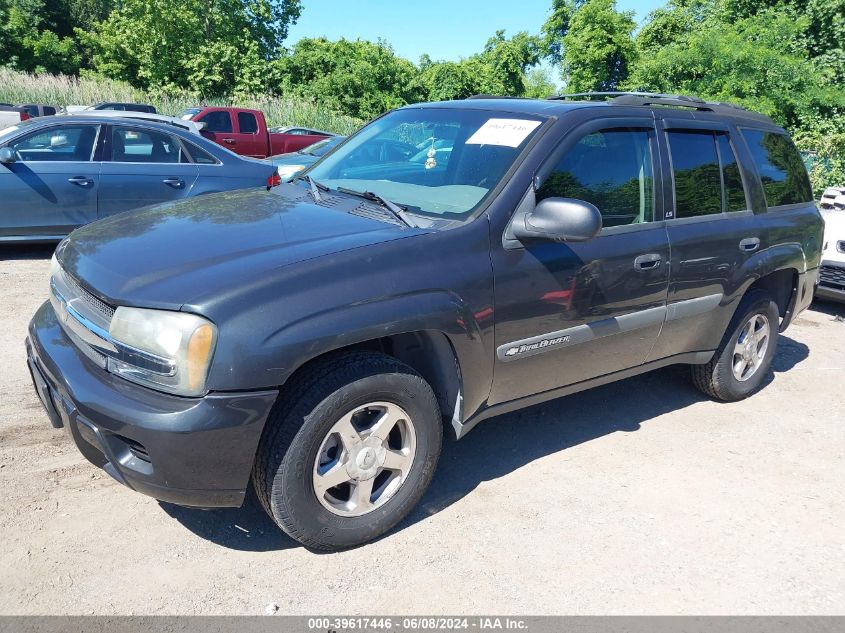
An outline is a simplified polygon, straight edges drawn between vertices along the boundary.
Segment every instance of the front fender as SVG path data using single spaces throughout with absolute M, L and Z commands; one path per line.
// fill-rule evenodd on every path
M 485 318 L 484 314 L 476 315 L 460 297 L 446 290 L 428 290 L 332 308 L 287 324 L 270 334 L 262 344 L 263 349 L 275 350 L 273 356 L 283 362 L 267 369 L 267 384 L 283 385 L 290 375 L 309 361 L 329 352 L 380 338 L 411 332 L 439 332 L 447 337 L 456 355 L 463 383 L 463 396 L 466 410 L 473 410 L 485 400 L 489 392 L 491 381 L 490 365 L 492 352 L 486 349 L 478 317 Z

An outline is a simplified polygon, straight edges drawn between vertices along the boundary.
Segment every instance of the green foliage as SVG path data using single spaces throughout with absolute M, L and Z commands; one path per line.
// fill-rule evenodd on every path
M 560 65 L 563 61 L 563 39 L 569 31 L 572 18 L 575 12 L 583 6 L 585 0 L 553 0 L 550 14 L 541 29 L 543 53 L 553 64 Z
M 106 20 L 97 24 L 93 32 L 75 31 L 81 42 L 91 52 L 94 69 L 105 76 L 130 82 L 139 87 L 165 90 L 190 89 L 206 95 L 245 94 L 264 88 L 267 63 L 280 53 L 289 25 L 298 18 L 301 9 L 300 0 L 122 0 Z
M 291 54 L 276 60 L 273 68 L 274 84 L 273 89 L 284 94 L 293 94 L 316 100 L 329 107 L 358 118 L 372 118 L 392 108 L 420 100 L 424 95 L 416 81 L 417 69 L 411 62 L 396 55 L 390 46 L 384 42 L 375 43 L 359 40 L 346 40 L 330 41 L 324 38 L 299 40 Z
M 805 20 L 774 10 L 769 10 L 751 18 L 739 19 L 732 23 L 716 22 L 711 26 L 692 29 L 675 41 L 644 55 L 627 82 L 629 86 L 643 89 L 691 94 L 711 99 L 736 102 L 771 116 L 784 125 L 797 127 L 803 118 L 813 113 L 825 112 L 838 105 L 845 106 L 845 101 L 839 91 L 825 85 L 825 78 L 811 62 L 794 49 L 793 42 L 806 26 Z
M 636 24 L 633 18 L 633 12 L 617 12 L 615 0 L 587 0 L 571 16 L 568 29 L 562 41 L 563 60 L 562 77 L 567 83 L 567 90 L 573 92 L 615 90 L 627 77 L 631 66 L 636 58 L 636 47 L 632 37 Z
M 542 67 L 536 67 L 527 72 L 524 79 L 525 89 L 524 96 L 530 98 L 542 99 L 548 97 L 557 93 L 557 87 L 548 68 Z
M 529 68 L 539 63 L 542 49 L 540 38 L 521 31 L 508 40 L 501 29 L 488 40 L 482 52 L 457 62 L 431 62 L 427 57 L 422 60 L 419 81 L 422 86 L 425 98 L 432 101 L 462 99 L 475 94 L 490 94 L 506 96 L 523 96 L 527 94 L 526 73 Z
M 78 46 L 73 39 L 62 34 L 63 16 L 61 10 L 62 2 L 45 2 L 45 0 L 0 0 L 0 57 L 9 65 L 23 70 L 45 72 L 77 72 L 82 59 Z

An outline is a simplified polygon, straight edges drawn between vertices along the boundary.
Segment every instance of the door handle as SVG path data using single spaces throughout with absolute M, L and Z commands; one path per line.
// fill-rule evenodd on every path
M 86 177 L 79 176 L 73 177 L 68 179 L 68 182 L 82 187 L 87 187 L 93 184 L 93 180 Z
M 761 243 L 759 238 L 753 237 L 755 238 L 746 238 L 740 241 L 739 246 L 740 250 L 744 252 L 752 252 L 756 251 L 759 247 Z
M 646 254 L 636 257 L 634 261 L 634 266 L 637 271 L 644 271 L 653 270 L 659 267 L 662 260 L 661 254 Z
M 236 143 L 235 139 L 229 138 L 225 138 L 224 137 L 223 142 L 227 144 L 233 145 Z
M 167 178 L 162 181 L 165 184 L 174 188 L 181 188 L 185 185 L 184 181 L 180 178 Z

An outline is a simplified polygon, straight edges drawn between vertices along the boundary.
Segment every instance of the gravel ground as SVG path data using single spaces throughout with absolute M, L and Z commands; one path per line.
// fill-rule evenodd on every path
M 28 320 L 46 295 L 50 247 L 0 248 L 0 535 L 0 614 L 262 614 L 271 602 L 284 614 L 645 614 L 845 614 L 845 321 L 845 305 L 815 304 L 782 337 L 770 384 L 751 399 L 735 404 L 712 403 L 693 389 L 681 368 L 670 368 L 488 421 L 460 442 L 448 442 L 432 486 L 420 507 L 393 532 L 372 545 L 341 553 L 318 555 L 303 549 L 279 532 L 257 507 L 205 512 L 173 507 L 129 491 L 83 460 L 61 430 L 52 430 L 30 385 L 23 344 Z

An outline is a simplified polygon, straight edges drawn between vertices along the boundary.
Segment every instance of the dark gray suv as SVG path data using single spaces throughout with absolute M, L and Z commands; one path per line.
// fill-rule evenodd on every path
M 748 397 L 764 383 L 781 332 L 812 299 L 820 258 L 822 223 L 801 158 L 785 131 L 763 116 L 726 104 L 663 95 L 623 94 L 547 100 L 478 99 L 404 107 L 372 122 L 305 172 L 295 183 L 266 192 L 231 192 L 103 220 L 76 231 L 58 246 L 51 275 L 51 296 L 32 319 L 26 346 L 34 384 L 54 426 L 66 428 L 85 457 L 134 490 L 178 504 L 201 507 L 240 506 L 250 486 L 282 530 L 313 549 L 337 549 L 365 543 L 393 527 L 421 498 L 437 465 L 444 428 L 461 438 L 482 419 L 671 364 L 690 364 L 693 382 L 712 398 L 729 401 Z M 385 162 L 376 149 L 388 140 L 426 148 L 424 160 L 401 156 Z

